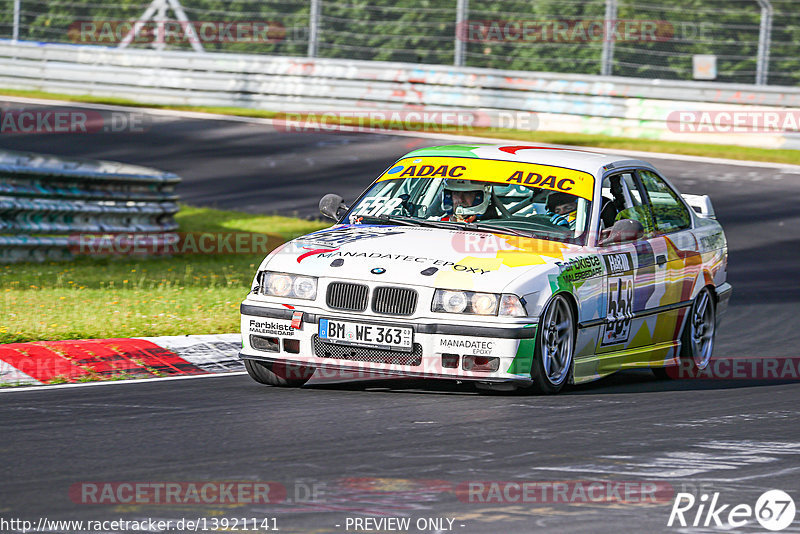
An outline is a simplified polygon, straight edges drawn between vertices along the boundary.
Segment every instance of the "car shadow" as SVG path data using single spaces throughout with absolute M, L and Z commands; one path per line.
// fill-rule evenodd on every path
M 638 369 L 621 371 L 593 382 L 577 385 L 571 385 L 561 393 L 565 395 L 581 395 L 641 393 L 657 393 L 671 391 L 696 391 L 725 390 L 746 388 L 775 386 L 793 383 L 800 383 L 800 380 L 784 379 L 712 379 L 696 378 L 674 379 L 660 379 L 655 377 L 649 369 Z
M 800 380 L 784 379 L 658 379 L 647 369 L 621 371 L 589 383 L 566 386 L 560 395 L 565 396 L 616 394 L 637 394 L 658 393 L 670 391 L 704 391 L 776 386 L 793 383 L 800 383 Z M 479 389 L 475 384 L 469 381 L 458 381 L 432 378 L 365 378 L 334 382 L 319 380 L 310 382 L 303 387 L 307 389 L 376 392 L 393 393 L 466 395 L 479 396 L 537 396 L 532 390 L 523 388 L 512 391 L 499 391 Z
M 405 393 L 425 394 L 476 395 L 481 392 L 475 388 L 474 384 L 467 382 L 432 378 L 402 377 L 381 378 L 364 378 L 345 380 L 333 382 L 313 379 L 302 388 L 306 389 L 357 391 Z

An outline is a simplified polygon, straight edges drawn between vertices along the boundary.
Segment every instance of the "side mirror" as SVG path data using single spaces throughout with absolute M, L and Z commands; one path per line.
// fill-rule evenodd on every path
M 603 246 L 622 243 L 639 240 L 644 236 L 644 227 L 640 222 L 632 219 L 623 219 L 615 222 L 610 229 L 603 230 L 600 237 L 599 245 Z
M 319 210 L 324 216 L 337 221 L 339 220 L 341 210 L 347 210 L 348 208 L 344 202 L 342 197 L 336 194 L 330 193 L 322 197 L 319 203 Z

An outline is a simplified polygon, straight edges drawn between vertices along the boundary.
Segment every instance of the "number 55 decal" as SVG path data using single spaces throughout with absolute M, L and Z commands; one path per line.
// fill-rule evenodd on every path
M 631 326 L 634 289 L 633 284 L 633 276 L 623 276 L 609 279 L 608 300 L 606 323 L 601 344 L 606 345 L 628 342 Z

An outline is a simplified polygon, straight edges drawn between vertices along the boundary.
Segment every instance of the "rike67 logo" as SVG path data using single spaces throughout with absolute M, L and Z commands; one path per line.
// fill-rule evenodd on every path
M 761 495 L 753 506 L 743 503 L 733 505 L 720 503 L 720 494 L 716 491 L 713 495 L 703 494 L 698 499 L 693 494 L 681 492 L 676 495 L 668 521 L 666 526 L 697 527 L 719 527 L 728 530 L 739 528 L 750 523 L 755 519 L 762 527 L 770 531 L 780 531 L 785 529 L 794 521 L 796 512 L 795 504 L 791 496 L 780 490 L 769 490 Z

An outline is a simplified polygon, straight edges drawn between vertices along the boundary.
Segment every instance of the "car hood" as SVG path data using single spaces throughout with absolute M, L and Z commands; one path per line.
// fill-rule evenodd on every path
M 569 256 L 582 251 L 582 247 L 544 240 L 500 234 L 407 226 L 338 225 L 291 241 L 276 249 L 264 262 L 262 269 L 321 277 L 328 277 L 482 291 L 514 291 L 513 282 L 524 275 L 526 279 L 536 275 L 559 271 L 556 262 L 562 262 Z

